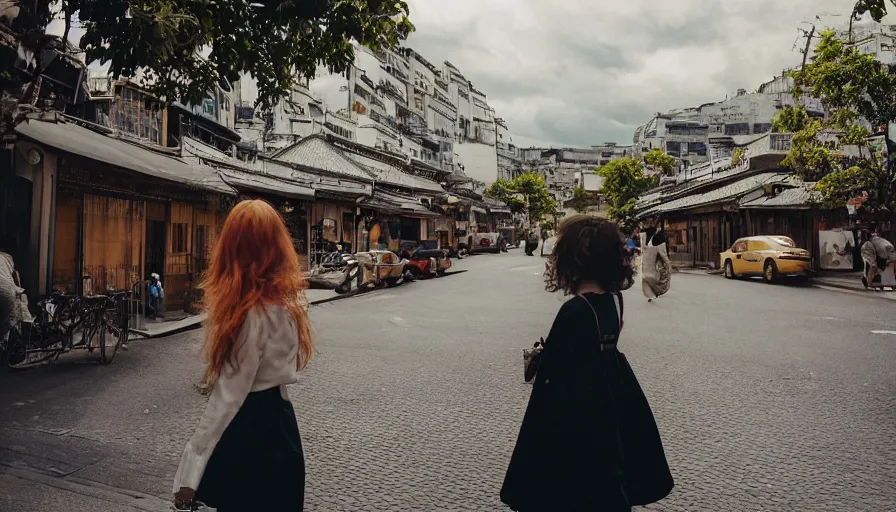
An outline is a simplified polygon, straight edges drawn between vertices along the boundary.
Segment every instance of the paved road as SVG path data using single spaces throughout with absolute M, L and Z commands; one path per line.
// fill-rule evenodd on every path
M 622 343 L 655 410 L 677 484 L 675 493 L 651 511 L 896 511 L 896 335 L 882 332 L 896 329 L 892 302 L 817 289 L 675 274 L 672 293 L 648 304 L 636 289 L 627 292 L 627 321 Z M 522 383 L 521 349 L 545 332 L 563 298 L 542 291 L 540 258 L 528 258 L 517 252 L 499 256 L 478 256 L 457 262 L 467 272 L 326 304 L 313 309 L 319 354 L 290 391 L 300 421 L 309 470 L 307 509 L 311 511 L 505 510 L 496 498 L 531 387 Z M 62 364 L 0 379 L 0 511 L 158 510 L 169 489 L 176 462 L 205 403 L 194 387 L 201 370 L 197 357 L 202 332 L 193 332 L 135 344 L 109 367 L 86 364 Z

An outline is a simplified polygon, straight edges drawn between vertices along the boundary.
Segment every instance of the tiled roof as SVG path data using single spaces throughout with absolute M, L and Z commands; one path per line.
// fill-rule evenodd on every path
M 441 193 L 445 193 L 440 185 L 430 180 L 404 173 L 399 169 L 387 163 L 355 153 L 348 151 L 344 151 L 345 156 L 370 173 L 380 182 L 409 189 Z
M 754 209 L 759 208 L 808 208 L 811 203 L 820 199 L 820 195 L 812 189 L 814 188 L 814 183 L 785 190 L 772 197 L 763 197 L 740 204 L 742 208 Z
M 271 157 L 274 161 L 298 166 L 312 171 L 319 170 L 335 175 L 343 176 L 369 183 L 374 180 L 386 184 L 414 190 L 441 194 L 445 192 L 438 183 L 405 173 L 390 164 L 333 146 L 323 136 L 313 135 L 304 138 L 295 144 L 274 153 Z
M 689 209 L 723 201 L 736 199 L 767 184 L 774 183 L 784 183 L 793 176 L 788 173 L 770 172 L 753 175 L 705 192 L 685 196 L 666 203 L 661 204 L 644 212 L 642 215 L 647 215 Z
M 191 163 L 179 158 L 152 151 L 111 136 L 107 136 L 81 126 L 74 121 L 66 121 L 60 117 L 51 120 L 35 119 L 31 118 L 17 125 L 15 131 L 22 136 L 58 150 L 108 164 L 135 172 L 192 187 L 222 194 L 235 195 L 236 191 L 222 180 L 214 168 L 198 163 Z
M 295 165 L 313 170 L 319 170 L 334 174 L 362 180 L 368 182 L 375 178 L 373 174 L 362 168 L 343 154 L 340 150 L 330 145 L 322 136 L 313 135 L 304 138 L 295 144 L 285 148 L 273 154 L 271 158 L 277 161 Z
M 280 179 L 276 177 L 236 170 L 221 168 L 219 172 L 226 183 L 237 189 L 258 191 L 286 197 L 290 197 L 300 199 L 314 199 L 314 189 L 300 184 L 292 180 Z

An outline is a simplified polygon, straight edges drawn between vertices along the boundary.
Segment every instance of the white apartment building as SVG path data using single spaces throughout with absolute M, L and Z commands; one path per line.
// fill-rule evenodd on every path
M 657 113 L 650 121 L 636 129 L 633 138 L 634 152 L 640 155 L 658 148 L 679 161 L 683 169 L 714 159 L 730 157 L 730 149 L 733 145 L 746 142 L 771 131 L 774 115 L 786 106 L 796 104 L 791 91 L 793 79 L 783 74 L 761 85 L 756 92 L 748 93 L 741 88 L 732 96 L 722 101 L 703 104 L 697 107 L 678 109 L 663 113 Z M 805 97 L 800 100 L 812 116 L 824 116 L 824 109 L 817 99 Z
M 446 61 L 440 69 L 411 48 L 401 48 L 379 54 L 357 44 L 355 63 L 343 76 L 321 75 L 312 83 L 300 83 L 264 118 L 256 114 L 250 99 L 237 92 L 236 130 L 243 138 L 241 146 L 244 151 L 266 152 L 279 149 L 313 133 L 327 133 L 387 152 L 394 153 L 448 172 L 460 172 L 477 181 L 489 184 L 500 176 L 512 176 L 509 171 L 517 161 L 509 142 L 502 144 L 500 171 L 498 149 L 498 119 L 485 94 L 477 89 L 454 65 Z M 501 120 L 502 130 L 506 133 L 506 124 Z

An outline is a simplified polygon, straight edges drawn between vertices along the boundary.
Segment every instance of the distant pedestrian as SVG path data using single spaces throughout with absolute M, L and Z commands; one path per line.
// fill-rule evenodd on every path
M 866 288 L 874 284 L 874 280 L 878 274 L 885 272 L 891 263 L 896 260 L 896 250 L 891 242 L 881 237 L 875 230 L 868 236 L 868 240 L 861 246 L 861 250 L 862 258 L 865 262 L 864 269 L 864 275 L 862 281 Z
M 296 382 L 296 369 L 302 369 L 312 355 L 311 325 L 302 301 L 306 284 L 289 233 L 277 212 L 265 202 L 254 200 L 238 203 L 227 217 L 203 284 L 208 308 L 205 353 L 207 367 L 205 381 L 211 389 L 208 405 L 182 457 L 174 481 L 175 503 L 182 507 L 196 500 L 223 512 L 272 510 L 294 512 L 303 510 L 305 475 L 304 455 L 294 409 L 287 395 L 286 385 Z
M 164 293 L 164 289 L 160 279 L 160 275 L 152 272 L 149 287 L 149 307 L 150 313 L 149 318 L 154 319 L 162 315 Z
M 633 271 L 625 265 L 623 239 L 615 224 L 594 216 L 575 216 L 561 223 L 545 276 L 547 291 L 560 291 L 574 296 L 560 308 L 543 348 L 528 405 L 500 495 L 502 501 L 518 512 L 588 511 L 629 512 L 631 507 L 656 502 L 671 493 L 673 482 L 657 427 L 649 405 L 625 356 L 617 349 L 624 313 L 621 290 Z
M 652 301 L 668 292 L 671 286 L 671 275 L 672 271 L 671 262 L 667 252 L 667 239 L 663 228 L 649 227 L 646 232 L 645 245 L 641 248 L 642 282 L 642 290 L 648 301 Z

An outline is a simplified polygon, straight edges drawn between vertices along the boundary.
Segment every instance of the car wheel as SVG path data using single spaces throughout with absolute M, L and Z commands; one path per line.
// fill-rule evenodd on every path
M 733 270 L 733 265 L 731 261 L 727 260 L 725 264 L 724 273 L 725 277 L 728 279 L 734 279 L 736 276 Z
M 773 283 L 778 277 L 778 270 L 775 262 L 771 260 L 767 260 L 764 267 L 763 276 L 764 280 L 768 283 Z

